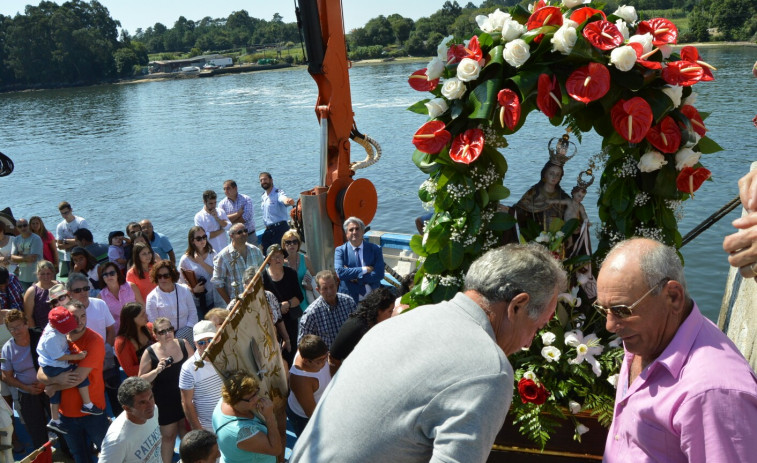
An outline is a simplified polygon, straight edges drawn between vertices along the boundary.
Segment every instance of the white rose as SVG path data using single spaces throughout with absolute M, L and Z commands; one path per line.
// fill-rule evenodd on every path
M 629 43 L 640 43 L 643 47 L 643 54 L 650 52 L 653 48 L 653 38 L 650 32 L 645 34 L 631 36 L 628 40 Z
M 570 400 L 568 404 L 569 405 L 569 409 L 572 414 L 575 414 L 581 411 L 581 406 L 578 402 Z
M 505 44 L 505 48 L 503 53 L 505 61 L 513 67 L 519 67 L 528 61 L 530 57 L 529 45 L 523 39 L 516 39 Z
M 630 46 L 621 46 L 611 50 L 610 60 L 611 64 L 621 71 L 626 72 L 632 69 L 635 65 L 637 56 L 635 50 Z
M 563 16 L 563 22 L 562 26 L 577 28 L 580 24 L 570 19 L 566 16 Z
M 465 94 L 466 88 L 464 83 L 457 78 L 454 77 L 444 82 L 441 91 L 442 95 L 449 100 L 459 99 Z
M 428 110 L 429 118 L 437 118 L 449 109 L 446 101 L 444 98 L 435 98 L 424 104 Z
M 514 40 L 518 38 L 524 34 L 526 30 L 525 26 L 512 19 L 508 19 L 504 21 L 502 28 L 502 37 L 504 42 L 509 42 Z
M 454 36 L 450 35 L 445 37 L 439 45 L 437 49 L 437 55 L 442 61 L 446 63 L 447 57 L 448 43 L 453 40 Z
M 666 44 L 664 45 L 660 45 L 659 48 L 662 54 L 663 58 L 664 59 L 668 59 L 672 53 L 673 49 L 674 48 L 670 45 Z
M 681 170 L 686 167 L 692 167 L 699 162 L 700 156 L 701 158 L 701 153 L 694 152 L 691 148 L 683 148 L 676 153 L 675 157 L 676 165 L 676 169 Z
M 480 29 L 484 32 L 488 33 L 493 31 L 489 17 L 485 15 L 477 15 L 475 19 L 479 28 Z
M 573 27 L 567 27 L 563 25 L 556 31 L 551 39 L 551 43 L 553 44 L 553 51 L 559 52 L 564 55 L 569 55 L 575 45 L 577 38 L 577 30 Z
M 561 354 L 560 350 L 553 346 L 545 346 L 541 351 L 541 355 L 550 363 L 554 361 L 555 362 L 559 361 Z
M 679 107 L 681 103 L 683 87 L 676 85 L 666 85 L 662 90 L 663 93 L 671 99 L 675 107 Z
M 579 423 L 576 427 L 576 432 L 580 435 L 582 435 L 589 431 L 589 428 L 584 425 Z
M 627 22 L 633 24 L 638 20 L 638 16 L 636 11 L 634 7 L 629 5 L 621 5 L 613 14 Z
M 428 80 L 433 80 L 439 78 L 443 73 L 445 66 L 445 62 L 437 56 L 432 59 L 427 66 L 426 73 Z
M 537 381 L 537 377 L 535 373 L 533 371 L 529 370 L 524 373 L 523 376 L 524 379 L 528 379 L 535 382 Z
M 696 102 L 698 94 L 697 92 L 692 92 L 689 96 L 685 98 L 682 104 L 683 105 L 694 105 Z
M 618 374 L 613 374 L 607 378 L 607 380 L 612 386 L 617 388 L 617 386 Z
M 643 155 L 638 163 L 638 167 L 640 171 L 645 172 L 652 172 L 660 169 L 662 166 L 668 164 L 664 157 L 660 152 L 652 150 L 648 152 Z
M 563 5 L 568 8 L 572 8 L 577 6 L 583 4 L 583 0 L 563 0 Z
M 494 31 L 502 30 L 502 28 L 506 21 L 511 19 L 511 14 L 503 12 L 499 9 L 497 9 L 488 16 L 489 22 L 491 26 Z
M 548 346 L 552 344 L 556 339 L 556 335 L 553 333 L 548 331 L 548 332 L 543 333 L 541 336 L 543 344 Z
M 618 19 L 615 24 L 619 31 L 620 31 L 624 38 L 624 40 L 628 40 L 630 36 L 629 30 L 628 29 L 627 24 L 624 20 L 620 19 Z
M 474 80 L 479 76 L 481 70 L 481 66 L 476 60 L 469 58 L 463 58 L 458 65 L 457 70 L 457 78 L 462 81 L 467 82 Z

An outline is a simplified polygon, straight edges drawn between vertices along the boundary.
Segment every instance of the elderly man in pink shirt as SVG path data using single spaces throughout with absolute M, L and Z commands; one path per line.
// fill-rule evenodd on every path
M 757 377 L 736 347 L 714 324 L 704 317 L 687 293 L 681 262 L 674 249 L 649 239 L 636 238 L 620 243 L 610 251 L 602 266 L 597 281 L 598 297 L 594 307 L 607 317 L 606 328 L 622 338 L 626 353 L 617 382 L 615 413 L 606 443 L 604 462 L 745 462 L 757 459 Z

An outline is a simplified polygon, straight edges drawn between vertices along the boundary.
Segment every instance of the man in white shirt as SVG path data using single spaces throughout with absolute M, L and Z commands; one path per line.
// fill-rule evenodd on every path
M 130 377 L 125 380 L 118 389 L 118 399 L 125 412 L 119 415 L 111 424 L 103 441 L 98 463 L 162 463 L 161 452 L 161 438 L 158 420 L 158 410 L 156 406 L 150 383 L 139 377 Z
M 201 356 L 217 331 L 215 325 L 212 321 L 202 320 L 193 326 L 193 337 L 196 348 L 191 360 L 183 363 L 179 378 L 179 387 L 182 399 L 182 407 L 192 429 L 203 429 L 213 431 L 212 420 L 212 414 L 221 397 L 222 380 L 209 360 L 205 360 L 202 367 L 196 369 L 195 362 L 201 361 Z
M 100 299 L 89 297 L 89 289 L 90 282 L 86 276 L 77 272 L 69 275 L 66 285 L 69 295 L 72 299 L 80 301 L 86 311 L 87 319 L 87 327 L 99 334 L 108 345 L 113 346 L 116 334 L 115 329 L 115 320 L 110 312 L 106 303 Z
M 228 245 L 228 238 L 226 232 L 230 228 L 231 224 L 226 214 L 222 209 L 217 207 L 217 194 L 212 190 L 206 190 L 203 194 L 204 207 L 195 215 L 194 220 L 195 225 L 202 227 L 208 235 L 208 241 L 211 245 L 214 251 L 218 252 Z
M 56 228 L 56 237 L 58 250 L 65 250 L 65 256 L 61 263 L 61 276 L 65 276 L 71 267 L 70 262 L 71 258 L 70 251 L 76 244 L 74 236 L 74 232 L 81 228 L 89 228 L 86 220 L 73 214 L 71 205 L 68 202 L 64 201 L 59 204 L 59 211 L 64 220 L 59 223 Z

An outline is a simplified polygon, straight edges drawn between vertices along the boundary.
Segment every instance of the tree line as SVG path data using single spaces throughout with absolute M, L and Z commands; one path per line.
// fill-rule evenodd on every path
M 286 23 L 277 12 L 270 21 L 252 17 L 244 10 L 234 12 L 225 18 L 206 17 L 196 21 L 180 16 L 172 27 L 157 23 L 145 29 L 137 29 L 133 35 L 122 29 L 119 36 L 120 22 L 111 17 L 107 9 L 98 1 L 71 0 L 60 5 L 49 1 L 42 1 L 36 6 L 28 5 L 23 13 L 13 17 L 0 15 L 0 87 L 11 88 L 102 82 L 139 73 L 148 63 L 148 54 L 179 53 L 193 55 L 216 52 L 246 53 L 268 46 L 292 45 L 301 39 L 296 22 Z M 347 37 L 350 59 L 404 56 L 435 56 L 437 46 L 446 35 L 465 36 L 473 34 L 477 30 L 476 16 L 530 1 L 506 0 L 486 0 L 477 6 L 470 1 L 462 7 L 457 1 L 448 0 L 436 11 L 415 21 L 397 14 L 372 18 L 364 26 L 349 31 Z M 680 42 L 723 40 L 757 41 L 757 5 L 754 0 L 621 0 L 623 4 L 634 5 L 643 17 L 652 17 L 644 11 L 675 10 L 688 17 L 688 27 L 680 31 Z M 608 0 L 605 11 L 614 11 L 620 2 Z

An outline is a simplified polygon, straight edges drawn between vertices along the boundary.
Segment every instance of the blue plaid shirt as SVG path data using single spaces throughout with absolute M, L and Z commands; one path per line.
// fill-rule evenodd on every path
M 319 336 L 330 348 L 340 329 L 351 313 L 355 311 L 357 307 L 353 299 L 348 295 L 337 293 L 337 302 L 336 306 L 331 306 L 321 297 L 315 300 L 307 309 L 300 320 L 300 326 L 298 338 L 298 345 L 303 335 L 311 334 Z
M 21 311 L 24 311 L 23 302 L 23 290 L 17 277 L 12 273 L 10 273 L 7 287 L 4 291 L 0 291 L 0 309 L 17 309 Z

